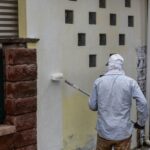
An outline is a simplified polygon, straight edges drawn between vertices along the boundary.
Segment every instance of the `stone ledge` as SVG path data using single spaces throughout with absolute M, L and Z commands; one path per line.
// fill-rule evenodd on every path
M 16 131 L 16 130 L 15 126 L 11 125 L 0 125 L 0 136 L 3 136 L 15 133 Z
M 0 43 L 6 44 L 10 43 L 14 43 L 12 44 L 17 43 L 35 43 L 39 41 L 39 39 L 37 38 L 17 38 L 13 37 L 15 38 L 0 38 Z

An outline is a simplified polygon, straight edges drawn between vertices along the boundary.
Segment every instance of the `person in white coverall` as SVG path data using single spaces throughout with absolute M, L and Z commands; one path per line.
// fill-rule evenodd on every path
M 113 146 L 115 150 L 130 150 L 131 139 L 133 127 L 143 129 L 145 125 L 146 120 L 148 116 L 148 109 L 147 102 L 137 82 L 133 79 L 125 75 L 123 68 L 124 58 L 118 54 L 114 54 L 109 57 L 108 66 L 108 72 L 101 77 L 97 79 L 94 83 L 93 89 L 89 101 L 89 108 L 93 111 L 97 111 L 97 123 L 96 127 L 97 131 L 97 143 L 96 150 L 111 150 Z M 131 107 L 132 103 L 132 99 L 135 99 L 138 113 L 138 118 L 136 123 L 134 125 L 130 118 Z

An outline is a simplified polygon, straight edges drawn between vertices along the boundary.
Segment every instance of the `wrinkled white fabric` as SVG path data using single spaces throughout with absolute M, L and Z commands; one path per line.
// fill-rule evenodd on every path
M 110 62 L 108 67 L 108 71 L 104 76 L 97 79 L 94 83 L 93 89 L 89 100 L 89 108 L 94 111 L 97 111 L 97 131 L 99 135 L 103 138 L 110 140 L 122 140 L 127 138 L 131 136 L 133 128 L 133 124 L 130 118 L 131 107 L 132 103 L 132 99 L 135 99 L 136 101 L 137 108 L 138 112 L 138 119 L 137 121 L 139 125 L 144 126 L 147 118 L 148 117 L 148 113 L 147 102 L 139 86 L 135 80 L 125 75 L 124 70 L 123 72 L 122 65 L 123 63 L 119 65 L 109 65 L 111 64 Z M 109 67 L 112 66 L 114 67 Z
M 118 54 L 116 54 L 112 55 L 109 59 L 108 64 L 108 70 L 112 70 L 115 69 L 122 70 L 123 66 L 123 64 L 124 60 L 122 56 Z
M 124 58 L 120 55 L 118 54 L 114 54 L 109 57 L 109 62 L 119 60 L 123 63 L 124 62 Z

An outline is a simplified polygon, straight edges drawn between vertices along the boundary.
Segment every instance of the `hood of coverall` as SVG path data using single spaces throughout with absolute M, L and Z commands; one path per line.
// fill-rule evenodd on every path
M 122 71 L 123 70 L 123 66 L 124 60 L 122 56 L 118 54 L 114 54 L 110 56 L 108 62 L 108 70 L 118 70 Z

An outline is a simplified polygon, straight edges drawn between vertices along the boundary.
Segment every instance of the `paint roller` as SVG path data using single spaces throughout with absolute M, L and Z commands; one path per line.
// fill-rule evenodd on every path
M 63 80 L 63 73 L 58 73 L 60 72 L 51 74 L 51 81 L 55 82 L 59 82 L 62 78 Z
M 90 97 L 90 94 L 89 94 L 83 90 L 79 88 L 79 87 L 72 83 L 67 80 L 63 81 L 68 85 L 72 87 L 85 95 L 89 97 Z M 51 80 L 54 82 L 58 82 L 63 79 L 63 73 L 54 73 L 52 74 L 51 75 Z

